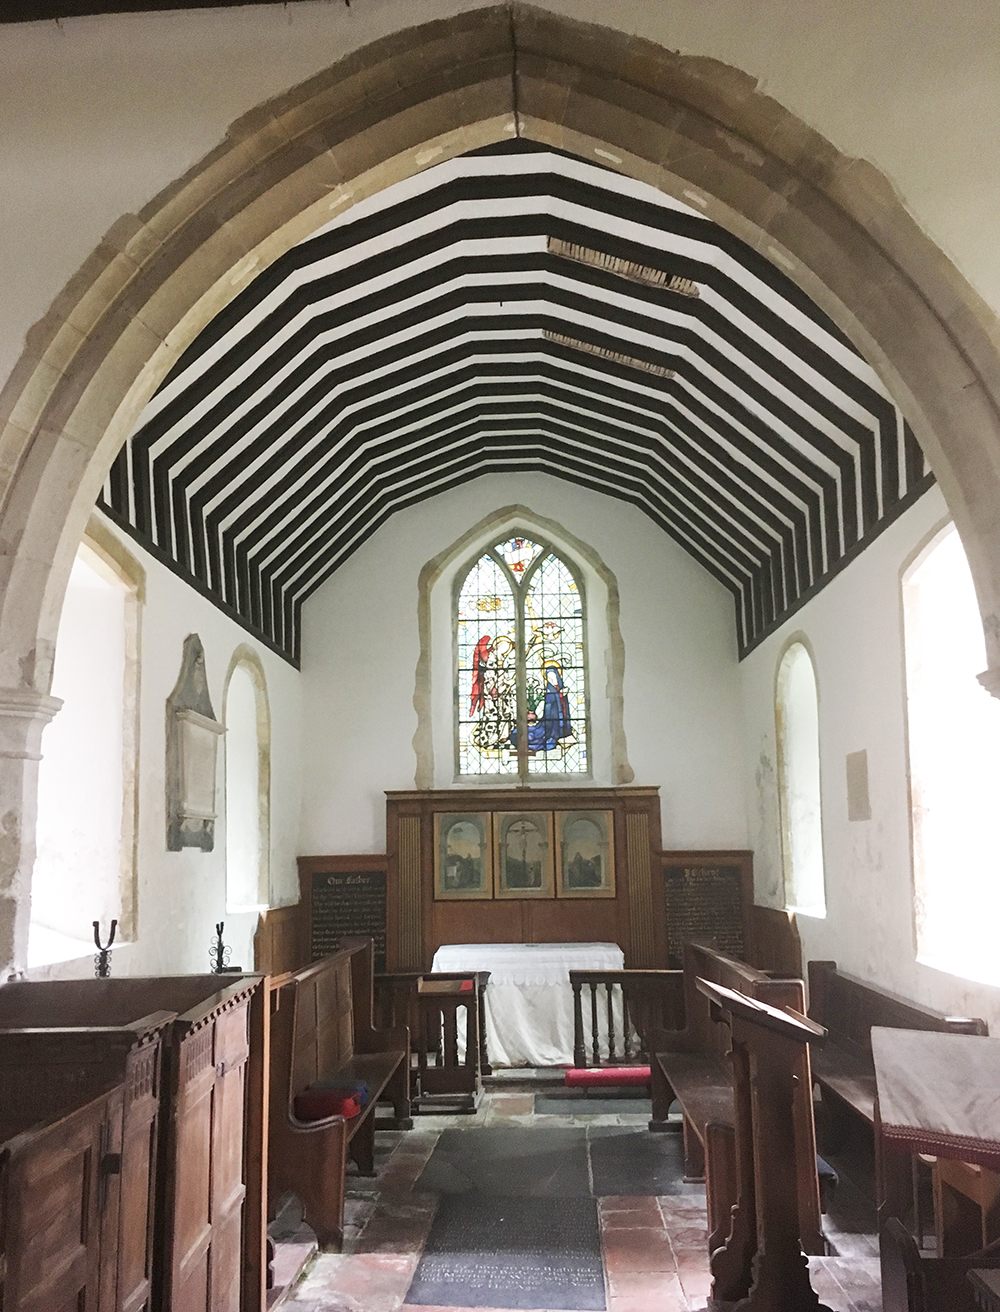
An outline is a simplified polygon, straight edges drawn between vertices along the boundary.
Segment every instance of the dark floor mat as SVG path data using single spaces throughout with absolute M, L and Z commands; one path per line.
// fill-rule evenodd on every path
M 587 1115 L 621 1115 L 626 1114 L 642 1116 L 648 1120 L 651 1113 L 649 1096 L 618 1096 L 606 1091 L 599 1095 L 589 1094 L 580 1096 L 572 1091 L 562 1090 L 557 1093 L 540 1093 L 535 1096 L 534 1110 L 536 1114 L 568 1116 Z
M 479 1127 L 462 1130 L 444 1130 L 417 1183 L 417 1190 L 447 1194 L 470 1193 L 542 1198 L 586 1196 L 590 1194 L 586 1136 L 585 1128 L 564 1128 Z
M 689 1192 L 692 1187 L 683 1184 L 683 1156 L 681 1135 L 669 1133 L 651 1133 L 647 1130 L 635 1130 L 625 1127 L 593 1127 L 588 1130 L 594 1197 L 626 1195 L 668 1195 Z
M 603 1311 L 606 1305 L 597 1205 L 593 1198 L 564 1198 L 556 1208 L 546 1198 L 463 1197 L 443 1197 L 406 1298 L 406 1304 L 464 1308 L 563 1309 Z

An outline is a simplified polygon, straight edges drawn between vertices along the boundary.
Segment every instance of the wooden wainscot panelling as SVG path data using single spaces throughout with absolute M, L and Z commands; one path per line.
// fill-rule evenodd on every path
M 655 906 L 654 922 L 657 935 L 661 936 L 657 946 L 658 960 L 667 968 L 682 968 L 684 944 L 694 940 L 711 943 L 728 956 L 741 960 L 750 960 L 752 937 L 753 877 L 753 853 L 745 850 L 662 851 L 659 855 L 657 879 L 653 899 Z
M 620 943 L 629 966 L 655 966 L 657 948 L 653 880 L 660 844 L 660 802 L 657 788 L 551 788 L 432 790 L 387 793 L 387 955 L 389 971 L 427 970 L 439 945 L 466 942 L 558 942 L 607 941 Z M 463 847 L 461 821 L 467 815 L 482 838 L 478 851 Z M 589 846 L 583 828 L 566 825 L 567 818 L 596 822 Z M 516 849 L 518 819 L 524 819 L 524 853 Z M 564 867 L 563 839 L 568 835 L 573 842 Z

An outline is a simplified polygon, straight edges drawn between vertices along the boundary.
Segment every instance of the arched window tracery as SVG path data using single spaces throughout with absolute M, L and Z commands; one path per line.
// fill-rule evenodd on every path
M 481 554 L 459 578 L 455 608 L 456 690 L 456 768 L 459 776 L 534 778 L 590 775 L 585 598 L 578 573 L 547 544 L 527 535 L 513 535 Z

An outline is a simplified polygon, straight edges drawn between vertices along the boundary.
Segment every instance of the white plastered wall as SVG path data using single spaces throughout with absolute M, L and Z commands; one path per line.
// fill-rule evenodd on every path
M 741 748 L 733 602 L 729 594 L 640 512 L 616 500 L 546 475 L 489 475 L 395 515 L 305 605 L 303 615 L 302 697 L 309 710 L 303 732 L 303 823 L 300 850 L 311 854 L 384 851 L 386 789 L 413 788 L 416 762 L 412 738 L 418 722 L 413 702 L 419 647 L 417 616 L 418 579 L 424 563 L 449 549 L 492 510 L 515 503 L 556 522 L 587 544 L 618 580 L 621 596 L 620 623 L 624 649 L 624 733 L 636 784 L 660 785 L 666 847 L 743 847 L 746 841 L 740 761 Z M 450 672 L 451 648 L 438 642 L 433 654 Z M 437 781 L 450 785 L 449 761 L 437 760 Z M 607 761 L 596 764 L 595 780 L 608 782 Z M 438 742 L 446 753 L 450 734 L 447 722 Z M 601 702 L 599 687 L 592 691 L 592 708 Z
M 224 683 L 233 651 L 243 643 L 255 649 L 264 667 L 271 715 L 271 841 L 270 880 L 272 905 L 298 901 L 296 863 L 300 771 L 299 732 L 301 720 L 299 672 L 258 642 L 133 541 L 107 525 L 146 570 L 146 600 L 140 608 L 141 637 L 137 870 L 137 939 L 115 948 L 111 958 L 113 975 L 203 972 L 209 970 L 209 947 L 217 920 L 225 922 L 225 941 L 232 947 L 232 963 L 253 968 L 252 940 L 256 913 L 229 914 L 226 908 L 226 854 L 224 750 L 218 752 L 215 845 L 211 854 L 192 848 L 167 852 L 165 813 L 165 702 L 179 674 L 183 641 L 189 633 L 198 632 L 204 645 L 209 688 L 216 717 L 222 720 Z M 32 977 L 75 977 L 92 973 L 89 958 L 32 970 Z
M 906 512 L 836 578 L 741 664 L 750 843 L 754 850 L 758 902 L 783 905 L 779 819 L 776 783 L 774 697 L 776 670 L 791 636 L 803 635 L 814 658 L 819 696 L 821 773 L 827 912 L 825 919 L 801 915 L 798 921 L 805 959 L 834 959 L 849 973 L 949 1014 L 982 1016 L 1000 1032 L 1000 989 L 974 984 L 916 962 L 905 724 L 905 678 L 900 590 L 901 571 L 917 547 L 948 517 L 943 497 L 935 487 Z M 871 820 L 848 820 L 846 755 L 867 751 Z
M 5 235 L 0 251 L 0 379 L 5 378 L 22 347 L 25 334 L 119 216 L 137 210 L 222 140 L 229 124 L 258 104 L 330 65 L 357 47 L 408 26 L 481 7 L 490 0 L 361 0 L 352 6 L 320 0 L 308 3 L 83 18 L 3 27 L 0 37 L 0 183 Z M 1000 7 L 986 0 L 941 5 L 940 0 L 830 0 L 820 7 L 797 0 L 674 0 L 668 5 L 639 0 L 548 0 L 551 11 L 632 32 L 686 54 L 708 56 L 751 73 L 766 92 L 848 154 L 869 160 L 890 179 L 919 223 L 995 308 L 1000 309 L 1000 261 L 992 230 L 1000 205 L 1000 164 L 995 126 L 1000 104 L 994 52 L 1000 47 Z

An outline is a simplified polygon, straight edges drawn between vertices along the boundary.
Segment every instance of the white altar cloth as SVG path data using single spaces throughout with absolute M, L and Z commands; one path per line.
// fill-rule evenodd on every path
M 573 1061 L 573 1000 L 569 977 L 569 970 L 622 970 L 625 962 L 622 949 L 614 943 L 552 943 L 544 944 L 444 944 L 434 955 L 431 972 L 490 971 L 491 975 L 484 999 L 488 1057 L 493 1066 L 571 1066 Z

